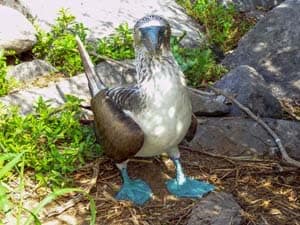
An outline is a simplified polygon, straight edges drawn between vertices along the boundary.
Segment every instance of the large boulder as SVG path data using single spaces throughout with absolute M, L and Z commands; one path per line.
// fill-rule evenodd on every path
M 190 45 L 199 44 L 200 39 L 199 34 L 199 25 L 186 15 L 183 9 L 172 0 L 129 0 L 125 1 L 121 0 L 104 0 L 100 1 L 94 0 L 82 0 L 78 1 L 66 0 L 19 0 L 22 5 L 27 8 L 31 15 L 44 29 L 49 30 L 49 26 L 54 23 L 58 12 L 62 8 L 67 8 L 76 17 L 77 21 L 81 22 L 90 29 L 89 39 L 92 40 L 106 36 L 114 32 L 114 30 L 119 24 L 127 22 L 131 28 L 137 20 L 142 17 L 149 14 L 156 14 L 165 17 L 171 24 L 173 32 L 178 35 L 187 30 L 187 37 L 183 42 Z
M 4 6 L 0 5 L 0 49 L 9 50 L 14 50 L 17 54 L 31 49 L 36 42 L 36 33 L 35 29 L 31 23 L 26 19 L 26 17 L 16 10 L 9 7 Z
M 47 87 L 34 87 L 29 89 L 17 91 L 3 97 L 0 97 L 0 103 L 1 103 L 8 107 L 11 106 L 18 106 L 22 115 L 32 112 L 37 101 L 41 97 L 49 102 L 53 106 L 57 106 L 62 105 L 65 101 L 65 95 L 68 94 L 78 97 L 81 99 L 86 100 L 84 104 L 89 104 L 90 96 L 87 81 L 84 74 L 82 74 L 75 77 L 65 79 L 58 82 L 50 82 Z
M 28 18 L 31 17 L 30 13 L 29 13 L 27 8 L 24 6 L 22 4 L 19 0 L 1 0 L 0 5 L 4 5 L 9 7 L 15 9 L 20 12 L 25 16 Z
M 211 193 L 206 197 L 198 201 L 193 208 L 189 219 L 187 225 L 223 225 L 227 224 L 234 225 L 238 225 L 242 224 L 242 209 L 239 205 L 235 200 L 232 195 L 224 192 L 214 192 L 216 193 Z
M 263 155 L 272 156 L 279 149 L 272 137 L 267 133 L 265 129 L 254 120 L 237 117 L 213 118 L 203 117 L 200 118 L 196 134 L 194 138 L 190 143 L 190 147 L 195 150 L 204 149 L 208 149 L 210 152 L 228 156 L 248 157 L 265 156 Z M 300 160 L 300 122 L 294 121 L 270 119 L 263 119 L 277 135 L 278 135 L 290 156 Z
M 247 66 L 238 66 L 227 74 L 220 80 L 216 82 L 215 86 L 226 91 L 227 92 L 232 94 L 238 101 L 251 110 L 256 114 L 262 117 L 281 118 L 283 114 L 279 101 L 273 96 L 266 83 L 264 79 L 254 68 Z M 234 116 L 245 115 L 243 111 L 238 107 L 234 103 L 231 107 L 230 115 Z
M 35 59 L 35 60 L 27 62 L 21 63 L 8 69 L 7 74 L 8 77 L 12 77 L 17 80 L 20 81 L 26 81 L 34 79 L 41 76 L 47 75 L 52 73 L 57 72 L 57 69 L 52 66 L 52 65 L 45 61 L 37 59 Z
M 248 65 L 256 69 L 257 72 L 262 75 L 276 97 L 280 99 L 284 99 L 294 101 L 300 97 L 300 71 L 299 67 L 300 57 L 300 1 L 291 0 L 287 0 L 272 10 L 262 19 L 256 24 L 256 26 L 241 39 L 236 50 L 231 54 L 225 57 L 223 64 L 231 68 L 234 68 L 240 65 Z

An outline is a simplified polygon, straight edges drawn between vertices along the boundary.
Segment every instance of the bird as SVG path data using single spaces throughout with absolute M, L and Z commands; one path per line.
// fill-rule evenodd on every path
M 214 190 L 214 186 L 206 182 L 197 180 L 185 175 L 180 160 L 180 154 L 178 145 L 184 138 L 189 129 L 193 120 L 191 102 L 183 73 L 172 54 L 170 45 L 171 27 L 167 20 L 157 15 L 146 15 L 135 23 L 133 30 L 137 83 L 130 85 L 121 85 L 110 88 L 105 85 L 97 73 L 91 60 L 80 39 L 76 37 L 78 48 L 87 78 L 92 99 L 91 106 L 94 115 L 95 133 L 107 156 L 113 159 L 122 177 L 122 185 L 115 198 L 119 200 L 128 200 L 137 205 L 144 205 L 153 195 L 151 188 L 146 182 L 140 179 L 131 179 L 127 171 L 127 165 L 129 160 L 134 157 L 153 157 L 166 152 L 174 163 L 176 170 L 176 177 L 167 181 L 166 185 L 169 192 L 177 197 L 184 197 L 199 198 Z

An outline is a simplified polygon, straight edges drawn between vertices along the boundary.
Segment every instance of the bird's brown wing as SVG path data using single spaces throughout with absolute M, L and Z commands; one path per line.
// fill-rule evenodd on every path
M 117 163 L 122 162 L 132 157 L 140 150 L 143 145 L 144 141 L 144 134 L 142 130 L 137 123 L 122 111 L 119 106 L 115 104 L 113 100 L 107 95 L 105 90 L 101 91 L 92 99 L 91 104 L 94 115 L 95 126 L 95 130 L 97 138 L 100 141 L 106 155 L 113 159 Z
M 190 142 L 194 137 L 197 129 L 197 124 L 198 124 L 196 116 L 193 113 L 192 116 L 191 124 L 185 137 L 186 140 Z

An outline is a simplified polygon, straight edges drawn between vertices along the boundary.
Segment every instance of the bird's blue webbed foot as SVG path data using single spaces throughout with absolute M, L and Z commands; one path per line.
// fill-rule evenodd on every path
M 171 180 L 167 181 L 167 188 L 169 192 L 178 197 L 200 198 L 206 194 L 214 190 L 214 186 L 206 182 L 196 180 L 191 178 L 184 175 L 183 170 L 179 161 L 179 159 L 173 159 L 174 162 L 176 167 L 176 178 Z
M 147 183 L 146 183 L 140 179 L 134 180 L 130 179 L 128 175 L 126 167 L 121 169 L 121 173 L 123 180 L 123 184 L 120 190 L 116 195 L 116 199 L 121 200 L 128 200 L 133 202 L 134 204 L 138 205 L 142 205 L 150 199 L 152 195 L 152 192 L 150 188 Z

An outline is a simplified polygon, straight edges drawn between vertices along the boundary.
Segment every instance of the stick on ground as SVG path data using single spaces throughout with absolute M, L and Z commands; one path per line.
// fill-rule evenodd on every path
M 232 95 L 220 89 L 210 86 L 210 89 L 214 91 L 217 94 L 225 96 L 227 98 L 235 104 L 242 110 L 246 113 L 253 119 L 259 123 L 272 137 L 276 143 L 279 149 L 283 160 L 287 163 L 294 166 L 299 167 L 300 167 L 300 162 L 291 158 L 286 151 L 282 143 L 280 138 L 278 136 L 263 120 L 258 117 L 248 108 L 243 105 L 233 97 L 232 96 Z

